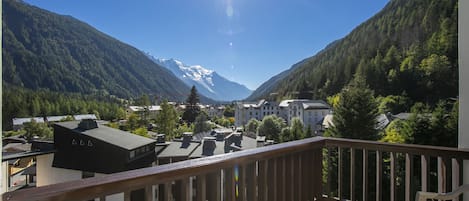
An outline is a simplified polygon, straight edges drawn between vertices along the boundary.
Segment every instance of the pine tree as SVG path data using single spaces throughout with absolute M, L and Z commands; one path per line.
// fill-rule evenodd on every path
M 192 86 L 190 95 L 188 97 L 186 101 L 188 105 L 187 106 L 183 114 L 182 119 L 190 123 L 194 122 L 197 116 L 199 116 L 200 112 L 200 109 L 197 104 L 199 103 L 199 97 L 197 93 L 197 90 L 195 86 Z
M 199 95 L 197 94 L 197 90 L 195 86 L 192 86 L 190 94 L 187 99 L 186 101 L 188 104 L 188 105 L 192 107 L 197 106 L 197 103 L 199 103 Z
M 378 108 L 373 96 L 373 91 L 370 90 L 365 83 L 365 79 L 360 76 L 356 76 L 348 86 L 344 88 L 340 94 L 339 101 L 334 109 L 334 115 L 333 120 L 334 126 L 327 131 L 327 135 L 335 137 L 340 137 L 356 139 L 377 140 L 378 136 L 377 132 L 375 128 L 377 121 L 376 122 Z

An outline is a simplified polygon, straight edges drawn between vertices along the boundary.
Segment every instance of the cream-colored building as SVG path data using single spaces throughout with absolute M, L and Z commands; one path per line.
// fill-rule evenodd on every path
M 235 110 L 235 126 L 243 126 L 247 124 L 250 119 L 262 120 L 266 116 L 271 115 L 275 115 L 284 119 L 289 126 L 294 118 L 299 118 L 305 127 L 306 128 L 310 127 L 314 131 L 318 131 L 321 127 L 320 125 L 324 117 L 332 112 L 331 107 L 325 102 L 321 100 L 295 99 L 288 100 L 284 100 L 279 103 L 262 100 L 258 102 L 237 102 Z

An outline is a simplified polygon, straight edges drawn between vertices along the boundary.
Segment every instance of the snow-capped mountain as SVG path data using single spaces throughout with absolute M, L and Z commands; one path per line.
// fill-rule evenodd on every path
M 229 80 L 221 76 L 214 71 L 205 68 L 199 65 L 191 65 L 193 66 L 186 65 L 179 61 L 174 59 L 157 59 L 150 55 L 148 55 L 150 59 L 159 65 L 167 68 L 168 69 L 186 84 L 191 87 L 193 85 L 197 87 L 198 92 L 206 96 L 215 100 L 224 101 L 242 100 L 248 96 L 253 92 L 245 86 L 235 82 Z

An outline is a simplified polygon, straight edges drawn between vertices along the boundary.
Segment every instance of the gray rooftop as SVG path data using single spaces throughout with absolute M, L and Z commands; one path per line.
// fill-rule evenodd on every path
M 241 149 L 243 150 L 256 148 L 257 146 L 257 140 L 249 137 L 243 136 L 241 144 Z M 225 151 L 225 141 L 215 141 L 216 147 L 213 152 L 213 155 L 223 154 L 227 153 Z M 203 149 L 202 143 L 200 147 L 199 145 L 190 156 L 190 158 L 197 158 L 204 157 L 204 155 L 202 155 Z M 231 152 L 231 151 L 232 150 L 228 151 Z
M 195 142 L 185 143 L 176 141 L 172 141 L 157 157 L 159 158 L 163 158 L 182 157 L 189 157 L 192 153 L 200 144 L 201 143 Z
M 67 122 L 56 123 L 56 125 L 72 130 L 73 132 L 83 134 L 102 141 L 121 147 L 125 149 L 130 150 L 152 143 L 154 143 L 157 141 L 144 137 L 140 136 L 127 132 L 112 128 L 102 125 L 98 124 L 98 128 L 91 129 L 85 130 L 78 128 L 79 121 L 71 121 Z

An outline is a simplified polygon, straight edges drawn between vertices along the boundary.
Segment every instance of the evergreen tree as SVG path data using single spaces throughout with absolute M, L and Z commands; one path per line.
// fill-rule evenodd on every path
M 344 88 L 340 94 L 339 101 L 334 109 L 333 127 L 327 131 L 327 135 L 335 137 L 340 137 L 356 139 L 377 140 L 378 138 L 377 132 L 375 127 L 377 123 L 376 120 L 378 113 L 377 114 L 378 109 L 373 95 L 373 91 L 370 90 L 365 83 L 364 78 L 357 76 L 348 86 Z
M 197 90 L 195 86 L 192 86 L 190 93 L 190 94 L 187 99 L 186 101 L 189 106 L 193 107 L 197 106 L 197 105 L 199 102 L 199 95 L 197 94 Z
M 157 128 L 158 132 L 166 134 L 166 138 L 169 140 L 174 138 L 174 129 L 176 129 L 177 119 L 177 115 L 175 110 L 174 107 L 169 104 L 167 100 L 164 100 L 161 105 L 161 110 L 157 116 L 156 123 L 158 127 Z
M 199 97 L 197 93 L 197 90 L 195 86 L 192 86 L 190 95 L 188 97 L 186 101 L 188 105 L 187 105 L 182 117 L 182 119 L 190 123 L 192 123 L 195 121 L 196 117 L 200 115 L 200 109 L 198 105 L 197 105 L 199 102 Z
M 197 134 L 198 133 L 209 131 L 211 130 L 211 126 L 209 122 L 208 121 L 208 117 L 206 113 L 202 112 L 195 118 L 193 133 Z

